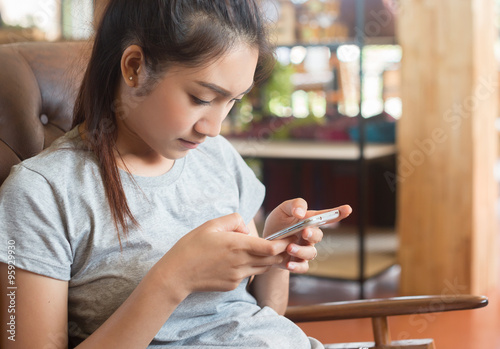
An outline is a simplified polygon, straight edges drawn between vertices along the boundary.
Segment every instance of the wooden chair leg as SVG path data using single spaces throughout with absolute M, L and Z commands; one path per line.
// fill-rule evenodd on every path
M 388 326 L 387 317 L 373 317 L 372 320 L 373 333 L 376 347 L 380 347 L 390 345 L 391 345 L 391 340 Z
M 376 317 L 372 318 L 372 323 L 374 339 L 375 340 L 374 347 L 376 349 L 420 349 L 435 349 L 434 343 L 432 339 L 419 340 L 393 341 L 391 339 L 387 318 L 386 315 L 382 317 Z

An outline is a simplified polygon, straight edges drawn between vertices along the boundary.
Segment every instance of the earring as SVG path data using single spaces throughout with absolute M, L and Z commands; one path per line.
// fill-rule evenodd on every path
M 133 79 L 132 75 L 131 77 L 130 75 L 129 80 L 132 81 Z

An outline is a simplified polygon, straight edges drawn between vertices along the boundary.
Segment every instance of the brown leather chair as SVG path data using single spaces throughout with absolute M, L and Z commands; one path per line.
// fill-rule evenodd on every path
M 72 108 L 90 50 L 89 43 L 69 43 L 28 43 L 0 45 L 0 135 L 0 185 L 3 183 L 13 165 L 38 153 L 51 144 L 52 141 L 70 129 L 72 122 Z M 373 300 L 342 302 L 304 306 L 289 307 L 286 316 L 296 322 L 319 321 L 362 318 L 372 318 L 375 342 L 327 345 L 326 348 L 411 348 L 416 349 L 435 348 L 432 339 L 423 339 L 391 342 L 386 320 L 388 316 L 403 315 L 478 308 L 486 306 L 488 302 L 486 297 L 464 295 L 453 297 L 453 301 L 437 296 L 407 297 Z
M 80 82 L 82 78 L 90 49 L 89 44 L 77 43 L 25 43 L 0 45 L 0 81 L 4 82 L 0 90 L 0 186 L 6 178 L 12 165 L 39 153 L 56 139 L 68 131 L 72 123 L 72 109 Z

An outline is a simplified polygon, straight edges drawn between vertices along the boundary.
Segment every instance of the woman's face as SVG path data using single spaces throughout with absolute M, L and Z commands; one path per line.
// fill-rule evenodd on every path
M 157 156 L 173 160 L 184 157 L 188 151 L 196 148 L 208 137 L 218 136 L 223 121 L 236 101 L 240 100 L 253 86 L 254 75 L 258 58 L 258 50 L 244 45 L 239 45 L 220 58 L 202 68 L 190 68 L 179 66 L 170 66 L 161 80 L 147 96 L 137 97 L 137 88 L 141 87 L 141 73 L 137 76 L 138 82 L 127 82 L 124 74 L 124 81 L 121 85 L 119 95 L 120 111 L 118 118 L 118 133 L 117 146 L 122 156 L 147 157 L 152 160 Z

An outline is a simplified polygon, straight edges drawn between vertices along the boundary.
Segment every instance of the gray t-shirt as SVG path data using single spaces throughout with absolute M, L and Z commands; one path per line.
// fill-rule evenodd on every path
M 122 184 L 132 213 L 140 225 L 140 229 L 132 228 L 120 246 L 96 160 L 92 153 L 85 150 L 75 128 L 59 139 L 46 151 L 13 167 L 10 175 L 0 190 L 0 261 L 7 264 L 7 241 L 14 240 L 16 249 L 16 267 L 57 279 L 69 281 L 68 308 L 70 346 L 75 346 L 97 329 L 125 300 L 152 266 L 184 235 L 209 220 L 235 212 L 239 212 L 247 223 L 252 219 L 261 205 L 266 190 L 227 140 L 220 136 L 209 139 L 198 148 L 176 162 L 170 171 L 158 177 L 131 176 L 120 169 Z M 289 349 L 322 348 L 321 343 L 307 337 L 297 326 L 268 307 L 260 308 L 252 295 L 246 291 L 246 279 L 236 290 L 228 292 L 206 292 L 190 294 L 176 309 L 150 344 L 149 348 L 285 348 Z

